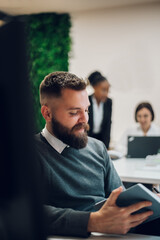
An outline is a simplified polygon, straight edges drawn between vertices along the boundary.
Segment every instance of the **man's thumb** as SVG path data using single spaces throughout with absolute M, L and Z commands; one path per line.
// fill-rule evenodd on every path
M 116 201 L 119 195 L 123 190 L 123 188 L 121 185 L 120 187 L 112 191 L 112 192 L 107 200 L 106 204 L 112 206 L 116 205 Z

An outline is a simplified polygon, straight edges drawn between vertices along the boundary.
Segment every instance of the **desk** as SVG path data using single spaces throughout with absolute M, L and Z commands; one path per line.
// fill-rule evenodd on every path
M 96 233 L 97 234 L 93 234 L 88 238 L 86 239 L 91 240 L 116 240 L 120 239 L 127 240 L 160 240 L 160 237 L 156 236 L 141 235 L 137 234 L 133 234 L 119 235 L 104 234 L 100 234 Z M 84 238 L 72 237 L 56 236 L 52 237 L 49 237 L 48 240 L 80 240 L 81 238 L 81 240 Z
M 130 159 L 123 158 L 113 161 L 113 163 L 122 181 L 131 182 L 137 182 L 144 183 L 160 185 L 160 171 L 155 169 L 154 167 L 147 167 L 145 164 L 145 159 Z

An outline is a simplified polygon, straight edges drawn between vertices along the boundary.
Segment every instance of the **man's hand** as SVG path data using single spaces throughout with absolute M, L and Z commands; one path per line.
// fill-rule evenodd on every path
M 90 217 L 88 224 L 88 232 L 99 232 L 103 233 L 122 234 L 126 234 L 131 228 L 135 227 L 140 224 L 144 221 L 151 215 L 154 213 L 151 211 L 145 211 L 147 212 L 131 215 L 135 212 L 142 208 L 147 207 L 152 205 L 152 203 L 148 201 L 145 201 L 134 204 L 127 207 L 119 207 L 116 205 L 116 201 L 119 195 L 123 190 L 123 189 L 124 188 L 120 187 L 113 191 L 105 203 L 100 210 L 96 212 L 91 212 Z

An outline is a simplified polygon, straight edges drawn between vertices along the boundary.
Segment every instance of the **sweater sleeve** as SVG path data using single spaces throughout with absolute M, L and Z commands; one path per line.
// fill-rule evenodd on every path
M 66 235 L 81 237 L 87 237 L 91 234 L 87 232 L 88 221 L 90 216 L 90 212 L 79 211 L 71 210 L 73 209 L 68 209 L 56 208 L 52 206 L 45 205 L 44 208 L 44 216 L 45 220 L 46 232 L 47 236 L 52 235 Z

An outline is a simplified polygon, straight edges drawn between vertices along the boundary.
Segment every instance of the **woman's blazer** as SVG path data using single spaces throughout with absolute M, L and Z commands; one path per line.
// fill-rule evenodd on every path
M 107 99 L 104 103 L 103 119 L 102 121 L 100 135 L 101 135 L 101 139 L 100 140 L 105 144 L 107 148 L 109 147 L 110 137 L 111 128 L 112 106 L 112 99 L 108 98 Z M 92 137 L 93 135 L 93 108 L 92 95 L 90 96 L 89 97 L 90 104 L 89 109 L 89 121 L 88 121 L 90 128 L 88 134 L 88 135 Z

